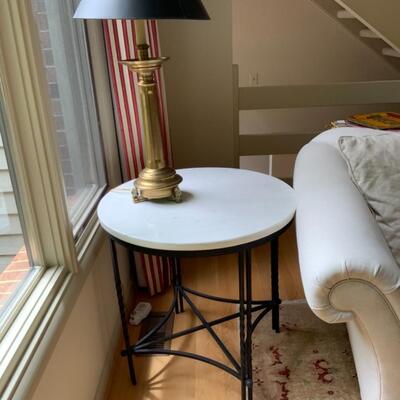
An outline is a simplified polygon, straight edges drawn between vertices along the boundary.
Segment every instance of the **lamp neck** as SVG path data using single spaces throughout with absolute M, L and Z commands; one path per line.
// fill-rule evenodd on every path
M 134 23 L 135 28 L 136 40 L 137 45 L 136 46 L 138 52 L 138 56 L 137 58 L 142 61 L 143 60 L 148 60 L 150 56 L 149 51 L 150 46 L 147 42 L 146 26 L 146 22 L 143 20 L 136 20 Z
M 150 55 L 149 51 L 150 47 L 147 43 L 142 43 L 144 44 L 139 44 L 137 45 L 138 55 L 138 59 L 142 61 L 143 60 L 148 60 Z

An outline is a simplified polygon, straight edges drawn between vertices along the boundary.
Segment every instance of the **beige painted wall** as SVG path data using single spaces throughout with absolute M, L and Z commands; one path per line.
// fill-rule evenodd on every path
M 108 244 L 103 235 L 102 241 L 96 255 L 88 266 L 89 272 L 73 306 L 61 303 L 58 314 L 62 314 L 72 307 L 70 314 L 61 328 L 61 332 L 51 349 L 49 357 L 45 362 L 36 386 L 33 390 L 33 395 L 28 397 L 33 400 L 87 400 L 102 399 L 104 390 L 107 384 L 109 371 L 112 366 L 117 342 L 120 335 L 120 325 L 111 264 L 111 259 Z M 130 282 L 125 269 L 123 276 L 123 282 Z M 122 267 L 125 260 L 122 256 Z M 56 314 L 54 322 L 59 318 Z M 51 326 L 48 332 L 52 332 Z
M 389 64 L 328 16 L 310 0 L 232 0 L 233 6 L 233 61 L 240 65 L 239 77 L 241 85 L 249 86 L 249 73 L 259 72 L 260 85 L 267 85 L 338 82 L 343 81 L 357 81 L 383 79 L 397 79 L 400 75 Z
M 171 60 L 165 67 L 166 86 L 173 152 L 175 161 L 176 167 L 211 166 L 233 166 L 233 132 L 232 77 L 232 19 L 231 0 L 205 0 L 204 3 L 210 13 L 211 21 L 167 21 L 159 23 L 161 44 L 164 55 L 170 56 Z
M 250 75 L 258 77 L 259 85 L 299 84 L 392 79 L 400 79 L 400 73 L 331 18 L 309 0 L 233 0 L 233 62 L 239 65 L 239 78 L 241 86 L 250 86 Z M 263 133 L 301 130 L 305 132 L 323 129 L 329 121 L 358 112 L 377 111 L 376 106 L 366 107 L 343 107 L 302 110 L 282 110 L 246 112 L 241 113 L 240 128 L 242 133 Z M 283 177 L 291 176 L 295 156 L 284 157 L 274 157 L 272 174 Z M 247 158 L 243 160 L 242 166 L 267 172 L 265 166 L 271 164 L 260 156 L 256 160 Z

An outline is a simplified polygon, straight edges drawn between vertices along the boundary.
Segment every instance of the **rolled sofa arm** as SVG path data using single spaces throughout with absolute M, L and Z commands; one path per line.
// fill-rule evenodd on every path
M 352 182 L 344 160 L 336 147 L 329 143 L 314 141 L 304 147 L 297 158 L 295 170 L 294 182 L 298 200 L 297 222 L 296 226 L 302 279 L 309 305 L 320 318 L 328 322 L 346 322 L 352 318 L 351 312 L 341 311 L 333 307 L 330 297 L 333 287 L 350 279 L 365 281 L 377 288 L 384 296 L 393 293 L 400 287 L 400 270 L 364 198 Z
M 301 150 L 296 162 L 294 181 L 298 204 L 296 228 L 302 279 L 308 303 L 316 315 L 327 322 L 334 323 L 346 322 L 353 351 L 360 387 L 362 400 L 398 400 L 400 391 L 398 364 L 400 357 L 400 270 L 382 234 L 376 221 L 362 195 L 353 183 L 348 173 L 346 164 L 337 147 L 337 140 L 340 135 L 357 134 L 344 129 L 323 133 Z

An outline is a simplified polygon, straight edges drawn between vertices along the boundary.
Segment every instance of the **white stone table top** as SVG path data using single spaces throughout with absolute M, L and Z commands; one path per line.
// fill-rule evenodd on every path
M 198 168 L 178 170 L 178 173 L 184 178 L 180 187 L 183 193 L 183 201 L 179 204 L 166 200 L 134 204 L 130 191 L 134 182 L 128 182 L 110 191 L 101 201 L 98 207 L 98 214 L 101 225 L 109 234 L 127 243 L 151 249 L 177 251 L 191 251 L 223 249 L 249 243 L 266 237 L 285 227 L 294 217 L 296 206 L 294 190 L 282 181 L 267 175 L 251 171 L 225 168 Z

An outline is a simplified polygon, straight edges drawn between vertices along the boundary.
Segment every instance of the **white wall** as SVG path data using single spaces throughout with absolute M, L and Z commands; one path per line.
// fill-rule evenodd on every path
M 231 0 L 203 0 L 211 17 L 211 21 L 159 21 L 162 54 L 172 58 L 165 66 L 166 89 L 174 159 L 176 167 L 210 166 L 234 166 L 233 139 L 233 112 L 232 63 L 232 15 Z
M 33 389 L 31 399 L 36 400 L 92 400 L 96 398 L 101 399 L 109 377 L 108 375 L 113 363 L 117 342 L 120 336 L 120 326 L 110 254 L 107 242 L 103 239 L 98 251 L 88 267 L 90 271 L 81 289 L 78 297 L 65 323 L 61 328 L 61 332 L 49 353 L 49 357 L 45 363 L 37 383 Z M 61 303 L 59 313 L 63 313 L 65 309 L 70 309 L 71 305 Z M 126 269 L 122 268 L 123 276 L 123 282 L 129 282 Z M 122 266 L 126 265 L 126 258 L 122 257 Z
M 248 73 L 260 72 L 260 85 L 316 83 L 386 79 L 397 79 L 400 75 L 388 63 L 356 38 L 309 0 L 233 0 L 233 60 L 240 65 L 239 76 L 241 85 L 249 86 Z
M 250 86 L 249 76 L 258 74 L 259 85 L 299 84 L 394 79 L 400 79 L 400 73 L 383 59 L 361 42 L 309 0 L 233 0 L 233 62 L 239 65 L 239 78 L 241 86 Z M 281 110 L 241 113 L 241 133 L 263 133 L 301 130 L 305 132 L 321 129 L 331 121 L 357 112 L 376 111 L 376 107 L 355 107 L 327 109 L 295 110 Z M 273 174 L 285 177 L 291 174 L 293 157 L 280 158 L 276 156 L 273 165 Z M 259 157 L 257 161 L 246 159 L 245 166 L 257 169 L 263 168 L 269 163 Z

